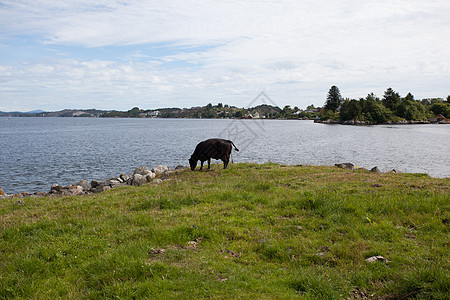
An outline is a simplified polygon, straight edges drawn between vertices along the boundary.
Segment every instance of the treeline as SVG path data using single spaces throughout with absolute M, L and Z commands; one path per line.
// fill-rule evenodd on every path
M 411 121 L 422 122 L 427 122 L 432 118 L 441 115 L 446 118 L 450 118 L 450 94 L 445 101 L 443 98 L 428 98 L 420 100 L 416 100 L 412 94 L 408 93 L 405 97 L 401 97 L 399 93 L 395 92 L 392 88 L 388 88 L 381 99 L 377 97 L 372 93 L 363 98 L 357 99 L 343 99 L 337 86 L 332 86 L 329 90 L 325 104 L 319 115 L 320 120 L 325 121 L 339 121 L 344 122 L 349 121 L 375 124 L 386 123 L 399 123 Z
M 125 112 L 119 111 L 111 111 L 103 113 L 100 117 L 111 118 L 111 117 L 126 118 L 146 118 L 150 117 L 165 118 L 205 118 L 209 119 L 216 118 L 246 118 L 251 119 L 255 118 L 262 119 L 313 119 L 317 118 L 320 110 L 320 108 L 316 108 L 312 105 L 305 110 L 300 109 L 297 107 L 291 108 L 288 104 L 282 109 L 276 106 L 264 104 L 250 108 L 239 108 L 235 106 L 230 106 L 219 102 L 216 106 L 210 103 L 205 106 L 186 108 L 165 108 L 150 110 L 144 110 L 137 107 Z

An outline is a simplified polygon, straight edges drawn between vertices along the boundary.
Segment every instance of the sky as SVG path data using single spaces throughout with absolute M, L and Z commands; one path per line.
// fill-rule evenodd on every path
M 418 99 L 439 97 L 446 98 L 450 92 L 450 0 L 314 0 L 250 0 L 204 1 L 182 0 L 0 0 L 0 111 L 16 111 L 78 109 L 103 109 L 128 110 L 134 107 L 149 109 L 168 107 L 189 107 L 220 103 L 246 108 L 263 91 L 271 100 L 271 104 L 297 106 L 304 109 L 309 105 L 322 106 L 332 85 L 338 86 L 344 98 L 361 98 L 372 92 L 381 98 L 386 88 L 391 87 L 403 96 L 410 92 Z

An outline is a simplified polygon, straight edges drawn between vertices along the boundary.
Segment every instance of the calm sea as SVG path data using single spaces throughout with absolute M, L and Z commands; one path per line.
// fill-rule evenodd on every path
M 48 191 L 53 183 L 64 185 L 72 184 L 80 180 L 105 179 L 124 173 L 130 173 L 139 166 L 152 167 L 159 164 L 171 166 L 186 165 L 197 143 L 210 137 L 221 137 L 233 140 L 240 152 L 233 151 L 234 162 L 273 162 L 291 164 L 332 165 L 343 162 L 351 162 L 360 167 L 370 168 L 377 166 L 383 171 L 394 169 L 404 172 L 421 172 L 436 177 L 450 177 L 450 125 L 430 125 L 352 126 L 316 124 L 311 121 L 281 120 L 133 119 L 68 118 L 0 118 L 0 187 L 8 194 L 22 192 Z

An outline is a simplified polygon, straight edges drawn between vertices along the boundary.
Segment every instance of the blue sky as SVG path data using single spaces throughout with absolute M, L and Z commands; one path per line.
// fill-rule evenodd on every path
M 221 102 L 245 108 L 262 90 L 280 107 L 287 104 L 304 108 L 311 104 L 322 106 L 330 86 L 337 85 L 344 97 L 357 98 L 372 92 L 381 97 L 386 88 L 391 87 L 403 95 L 410 92 L 418 99 L 432 97 L 447 97 L 450 93 L 450 2 L 446 0 L 333 1 L 271 0 L 249 1 L 215 1 L 169 0 L 165 1 L 81 0 L 0 0 L 0 111 L 58 110 L 66 108 L 79 109 L 93 108 L 127 110 L 136 106 L 146 109 L 165 107 L 188 107 Z

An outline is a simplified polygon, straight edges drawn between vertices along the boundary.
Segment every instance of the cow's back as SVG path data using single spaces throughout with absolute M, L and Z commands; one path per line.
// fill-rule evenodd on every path
M 196 147 L 193 155 L 197 157 L 201 160 L 205 160 L 209 158 L 220 159 L 225 156 L 229 156 L 231 152 L 232 148 L 231 144 L 227 140 L 219 139 L 209 139 L 199 143 Z

